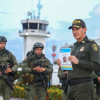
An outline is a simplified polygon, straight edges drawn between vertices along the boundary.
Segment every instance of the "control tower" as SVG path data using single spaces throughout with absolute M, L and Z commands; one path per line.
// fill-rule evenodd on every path
M 28 12 L 28 15 L 32 17 L 29 18 L 21 21 L 22 27 L 22 31 L 20 32 L 19 33 L 20 36 L 24 38 L 24 42 L 23 40 L 24 44 L 23 51 L 23 60 L 25 58 L 28 51 L 32 50 L 34 43 L 39 42 L 43 43 L 44 47 L 45 47 L 46 38 L 50 37 L 50 33 L 48 31 L 47 33 L 48 21 L 44 20 L 41 20 L 40 17 L 40 11 L 42 7 L 41 3 L 40 5 L 40 0 L 38 0 L 38 6 L 37 4 L 38 12 L 38 16 L 32 16 L 32 13 L 30 12 Z M 45 52 L 45 48 L 43 52 L 44 54 Z

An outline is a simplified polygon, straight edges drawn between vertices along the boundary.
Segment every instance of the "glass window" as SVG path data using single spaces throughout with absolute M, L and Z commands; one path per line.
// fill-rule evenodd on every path
M 44 25 L 40 23 L 39 26 L 39 30 L 42 30 L 42 25 Z
M 46 31 L 47 25 L 48 24 L 41 24 L 40 22 L 39 26 L 39 30 Z
M 44 31 L 46 31 L 47 25 L 48 24 L 44 24 Z
M 23 30 L 26 29 L 28 29 L 28 24 L 27 23 L 23 23 Z
M 29 29 L 37 29 L 37 23 L 29 23 Z

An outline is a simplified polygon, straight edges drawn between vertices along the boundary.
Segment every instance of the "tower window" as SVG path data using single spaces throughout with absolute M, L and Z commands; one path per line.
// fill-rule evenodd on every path
M 29 23 L 29 29 L 37 29 L 37 23 Z
M 26 29 L 28 29 L 28 24 L 27 23 L 23 23 L 23 30 Z
M 42 25 L 44 24 L 39 24 L 39 30 L 42 30 Z
M 40 22 L 39 26 L 39 30 L 45 31 L 46 30 L 46 26 L 48 25 L 44 24 L 41 24 Z

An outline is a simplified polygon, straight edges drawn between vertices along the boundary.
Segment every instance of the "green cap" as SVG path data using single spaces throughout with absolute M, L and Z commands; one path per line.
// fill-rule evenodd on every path
M 69 27 L 69 29 L 76 28 L 86 27 L 85 22 L 81 19 L 75 19 L 72 24 L 73 25 Z
M 0 42 L 7 42 L 7 41 L 6 37 L 2 36 L 0 36 Z

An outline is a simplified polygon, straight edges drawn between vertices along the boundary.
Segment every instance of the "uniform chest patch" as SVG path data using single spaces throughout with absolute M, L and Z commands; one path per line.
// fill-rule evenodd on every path
M 92 44 L 92 48 L 94 51 L 98 51 L 98 47 L 97 44 Z
M 81 46 L 80 51 L 84 51 L 84 47 L 82 47 Z

